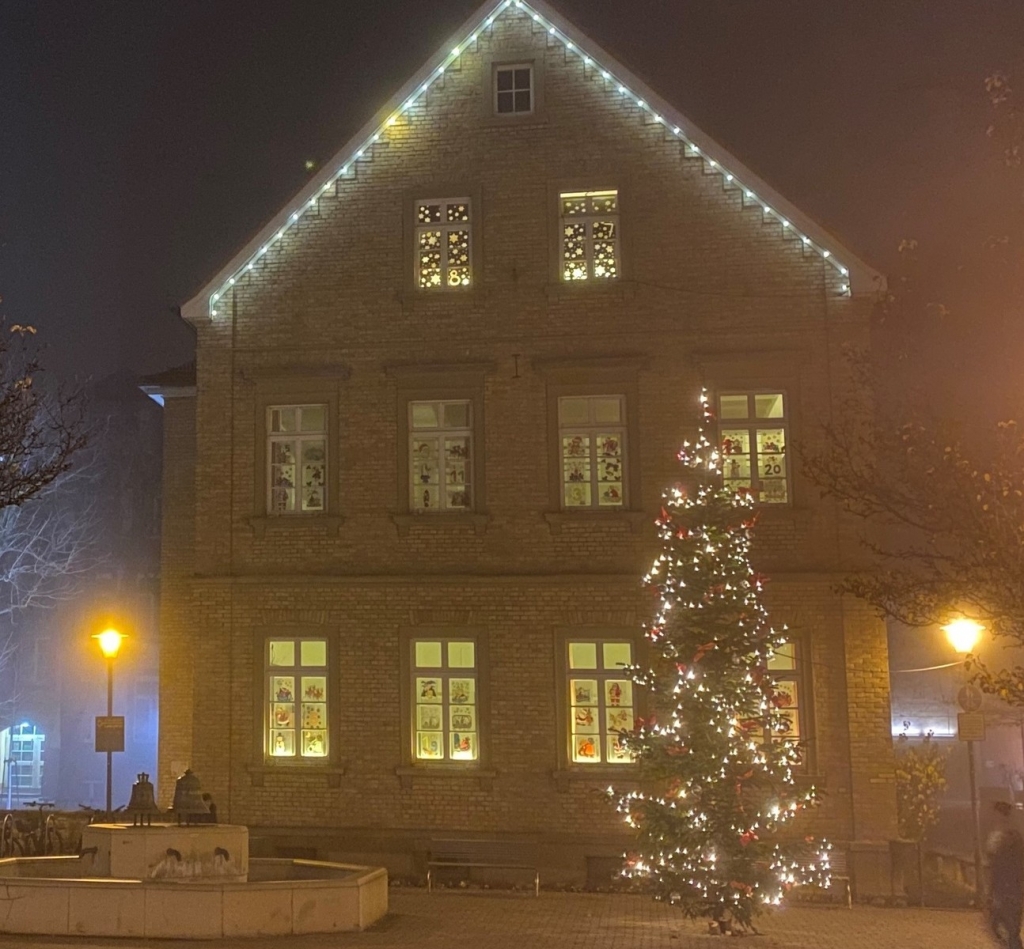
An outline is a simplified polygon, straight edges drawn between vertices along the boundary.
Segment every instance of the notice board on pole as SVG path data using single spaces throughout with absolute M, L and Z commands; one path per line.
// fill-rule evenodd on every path
M 980 712 L 963 712 L 958 714 L 958 740 L 963 741 L 985 741 L 985 721 L 984 714 Z
M 95 752 L 123 752 L 125 743 L 124 734 L 124 716 L 97 716 L 95 720 Z

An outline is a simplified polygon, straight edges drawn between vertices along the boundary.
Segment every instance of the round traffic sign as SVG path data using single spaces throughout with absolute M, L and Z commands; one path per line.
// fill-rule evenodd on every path
M 965 712 L 975 712 L 981 709 L 983 698 L 983 693 L 975 686 L 970 684 L 966 684 L 958 690 L 957 699 L 960 706 Z

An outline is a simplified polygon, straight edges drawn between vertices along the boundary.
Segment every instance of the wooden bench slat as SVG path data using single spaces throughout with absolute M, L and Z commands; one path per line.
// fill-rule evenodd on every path
M 534 872 L 535 895 L 539 896 L 539 872 L 534 849 L 531 845 L 518 842 L 509 843 L 483 840 L 438 840 L 431 842 L 427 863 L 427 880 L 428 892 L 432 887 L 432 868 L 453 868 L 457 867 L 523 870 Z

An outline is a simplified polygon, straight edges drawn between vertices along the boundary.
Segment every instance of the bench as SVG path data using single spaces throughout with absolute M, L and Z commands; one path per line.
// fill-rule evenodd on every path
M 427 863 L 427 891 L 432 891 L 433 871 L 442 868 L 457 868 L 504 869 L 529 871 L 534 874 L 535 895 L 539 897 L 539 870 L 533 847 L 528 844 L 504 841 L 464 839 L 460 840 L 436 840 L 431 842 Z

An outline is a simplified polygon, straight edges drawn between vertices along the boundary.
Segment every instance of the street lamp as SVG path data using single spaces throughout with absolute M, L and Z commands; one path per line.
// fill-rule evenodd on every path
M 956 652 L 962 655 L 969 654 L 974 649 L 985 627 L 966 617 L 958 617 L 941 627 L 946 634 L 948 640 Z
M 979 899 L 983 899 L 985 890 L 983 876 L 981 848 L 980 819 L 977 790 L 975 756 L 975 740 L 967 740 L 971 802 L 976 886 Z M 959 616 L 941 627 L 955 651 L 964 658 L 971 653 L 977 644 L 985 627 L 970 618 Z M 961 699 L 961 707 L 967 709 L 971 707 Z
M 113 628 L 108 628 L 93 636 L 97 641 L 102 654 L 107 661 L 107 716 L 109 720 L 113 715 L 113 675 L 114 663 L 125 635 Z M 112 751 L 108 748 L 106 752 L 106 820 L 108 824 L 112 819 Z

